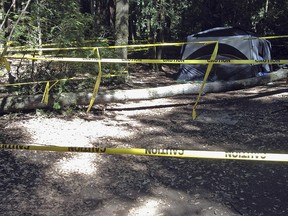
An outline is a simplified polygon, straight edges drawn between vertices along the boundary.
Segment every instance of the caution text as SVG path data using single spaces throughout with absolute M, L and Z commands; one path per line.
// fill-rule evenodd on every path
M 22 149 L 29 150 L 30 148 L 30 146 L 21 145 L 9 144 L 2 144 L 1 146 L 0 144 L 0 148 L 3 149 Z
M 104 153 L 106 152 L 106 148 L 89 147 L 88 147 L 68 147 L 68 151 L 73 152 L 84 152 L 99 153 Z
M 262 160 L 266 159 L 266 157 L 265 153 L 259 153 L 243 152 L 226 152 L 225 155 L 226 158 L 237 159 L 237 158 L 242 159 L 264 159 Z
M 145 149 L 145 154 L 150 155 L 182 155 L 184 154 L 184 150 L 172 149 Z

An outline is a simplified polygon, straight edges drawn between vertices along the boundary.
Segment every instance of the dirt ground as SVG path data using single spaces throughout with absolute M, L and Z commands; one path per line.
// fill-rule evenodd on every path
M 19 150 L 0 150 L 0 197 L 0 214 L 4 216 L 43 216 L 49 215 L 66 216 L 71 215 L 88 216 L 92 215 L 139 216 L 213 216 L 217 215 L 272 216 L 288 215 L 288 164 L 284 162 L 267 162 L 202 159 L 186 159 L 121 155 L 104 155 L 85 153 L 42 152 Z M 136 148 L 173 148 L 197 150 L 242 151 L 284 153 L 288 153 L 288 87 L 284 80 L 269 85 L 217 94 L 207 94 L 202 97 L 197 110 L 198 117 L 194 122 L 191 118 L 192 106 L 196 99 L 196 95 L 118 104 L 109 104 L 104 111 L 95 110 L 89 114 L 79 111 L 75 114 L 57 114 L 38 110 L 33 113 L 0 115 L 0 144 L 33 144 L 67 146 L 92 146 Z

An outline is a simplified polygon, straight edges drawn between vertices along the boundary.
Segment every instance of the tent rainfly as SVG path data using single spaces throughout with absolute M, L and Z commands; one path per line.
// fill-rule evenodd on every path
M 214 41 L 219 41 L 219 47 L 216 59 L 221 60 L 235 59 L 236 60 L 271 60 L 271 43 L 264 39 L 259 39 L 254 33 L 234 27 L 218 27 L 194 34 L 187 37 L 187 42 L 196 42 L 184 45 L 181 50 L 182 60 L 192 59 L 201 60 L 205 60 L 210 59 L 215 46 L 215 43 L 198 43 L 197 42 Z M 227 81 L 243 79 L 254 77 L 264 73 L 268 73 L 272 71 L 272 66 L 265 64 L 260 65 L 242 64 L 214 64 L 207 81 L 217 81 L 215 80 Z M 177 75 L 177 80 L 182 81 L 203 80 L 206 71 L 207 65 L 203 64 L 182 64 Z

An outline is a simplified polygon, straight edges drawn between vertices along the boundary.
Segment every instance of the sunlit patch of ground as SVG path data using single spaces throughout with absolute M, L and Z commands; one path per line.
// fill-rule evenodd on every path
M 130 210 L 128 216 L 151 216 L 160 215 L 159 211 L 158 211 L 160 206 L 164 203 L 161 202 L 161 199 L 151 198 L 147 198 L 149 199 L 144 200 L 140 206 L 133 208 Z
M 133 131 L 129 128 L 118 125 L 114 122 L 104 122 L 100 120 L 91 121 L 87 121 L 80 119 L 62 120 L 64 119 L 38 117 L 21 122 L 20 126 L 26 130 L 31 135 L 31 144 L 43 145 L 66 146 L 89 147 L 93 147 L 92 142 L 97 143 L 102 138 L 100 137 L 110 138 L 108 137 L 119 138 L 128 137 L 133 135 Z M 77 153 L 73 154 L 68 154 L 67 156 L 60 159 L 53 164 L 52 169 L 59 174 L 69 175 L 70 174 L 77 174 L 92 175 L 97 173 L 97 168 L 101 163 L 101 155 L 86 153 Z
M 93 154 L 87 153 L 78 154 L 74 154 L 74 156 L 70 158 L 65 157 L 60 159 L 54 164 L 53 169 L 60 174 L 64 174 L 65 175 L 73 173 L 88 175 L 92 175 L 97 173 L 97 165 L 101 160 L 101 156 Z M 98 163 L 94 163 L 97 158 Z
M 91 141 L 95 141 L 102 137 L 116 137 L 120 138 L 129 136 L 133 134 L 133 131 L 129 129 L 113 125 L 114 124 L 106 124 L 100 121 L 87 121 L 80 119 L 65 120 L 56 118 L 43 118 L 39 117 L 39 118 L 27 120 L 22 122 L 21 125 L 23 127 L 30 133 L 32 142 L 38 144 L 48 145 L 71 146 L 87 147 L 91 146 Z

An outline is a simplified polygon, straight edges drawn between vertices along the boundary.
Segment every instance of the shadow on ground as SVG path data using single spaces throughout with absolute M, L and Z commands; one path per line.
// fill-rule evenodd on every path
M 97 171 L 91 175 L 71 174 L 62 174 L 54 170 L 54 164 L 62 158 L 69 158 L 72 154 L 64 153 L 11 151 L 1 150 L 0 155 L 0 167 L 1 179 L 0 188 L 1 198 L 0 211 L 1 215 L 111 215 L 144 215 L 184 216 L 189 215 L 209 216 L 216 215 L 257 215 L 272 216 L 287 215 L 288 168 L 286 163 L 278 162 L 233 161 L 201 159 L 185 159 L 120 155 L 104 155 L 95 157 L 94 161 Z M 234 150 L 260 152 L 287 152 L 288 148 L 287 124 L 288 120 L 287 109 L 287 88 L 284 84 L 273 88 L 262 87 L 226 93 L 212 94 L 205 95 L 197 109 L 198 117 L 196 121 L 191 120 L 191 105 L 173 108 L 155 109 L 155 113 L 150 115 L 130 115 L 127 126 L 131 120 L 140 123 L 132 129 L 137 131 L 136 136 L 119 139 L 102 139 L 100 144 L 110 147 L 117 147 L 126 146 L 144 148 L 169 148 L 230 151 Z M 1 142 L 13 142 L 21 139 L 26 140 L 30 138 L 20 128 L 14 128 L 13 132 L 0 128 Z M 179 97 L 174 101 L 179 102 L 190 100 L 190 97 Z M 94 144 L 98 146 L 100 140 L 94 140 Z M 126 115 L 124 111 L 115 114 Z
M 153 215 L 286 215 L 288 211 L 287 205 L 283 204 L 287 199 L 288 179 L 287 173 L 288 169 L 285 162 L 226 161 L 219 160 L 161 158 L 137 158 L 129 156 L 118 157 L 110 156 L 108 163 L 114 166 L 104 172 L 109 173 L 114 177 L 106 183 L 106 187 L 110 187 L 117 198 L 136 200 L 143 196 L 158 199 L 157 212 Z M 171 112 L 163 115 L 150 117 L 144 116 L 137 117 L 133 116 L 151 130 L 139 129 L 138 135 L 127 142 L 133 143 L 133 147 L 148 148 L 168 148 L 213 150 L 285 153 L 288 149 L 287 134 L 288 125 L 287 106 L 287 86 L 280 89 L 272 90 L 268 87 L 256 92 L 244 91 L 220 94 L 208 94 L 198 108 L 198 117 L 196 121 L 190 120 L 192 106 L 176 108 Z M 124 139 L 117 141 L 113 146 L 117 146 L 128 141 Z M 144 199 L 137 204 L 145 206 L 148 201 Z M 273 97 L 280 94 L 280 97 Z

